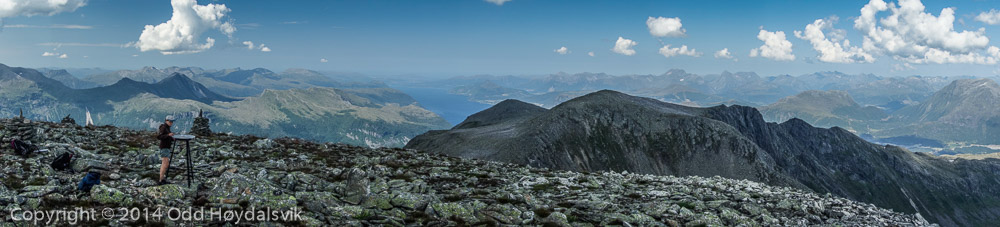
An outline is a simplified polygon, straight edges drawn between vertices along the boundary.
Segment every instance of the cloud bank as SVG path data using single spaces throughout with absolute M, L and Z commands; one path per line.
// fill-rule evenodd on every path
M 854 22 L 854 28 L 861 32 L 864 36 L 862 47 L 866 52 L 889 56 L 902 62 L 919 64 L 934 63 L 940 64 L 955 63 L 995 64 L 999 56 L 992 51 L 997 48 L 988 45 L 990 40 L 985 34 L 985 27 L 974 31 L 956 31 L 954 27 L 955 17 L 955 8 L 943 8 L 937 17 L 925 11 L 925 6 L 918 0 L 901 0 L 897 3 L 887 3 L 881 0 L 872 0 L 861 9 L 861 14 Z M 888 11 L 886 16 L 879 18 L 879 12 Z M 982 17 L 989 22 L 989 15 Z M 979 54 L 985 51 L 987 55 Z
M 794 31 L 795 36 L 801 39 L 809 41 L 813 47 L 819 54 L 818 58 L 820 62 L 841 63 L 856 63 L 860 62 L 869 63 L 875 60 L 871 54 L 867 53 L 858 47 L 851 46 L 849 41 L 845 38 L 846 30 L 835 29 L 831 26 L 839 19 L 835 16 L 825 19 L 816 19 L 813 23 L 806 26 L 805 31 Z M 827 33 L 832 34 L 828 39 Z

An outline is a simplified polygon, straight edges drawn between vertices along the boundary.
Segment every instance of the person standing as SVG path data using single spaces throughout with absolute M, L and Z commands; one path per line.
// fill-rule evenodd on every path
M 175 120 L 173 116 L 168 115 L 165 119 L 163 124 L 160 125 L 158 130 L 157 137 L 160 141 L 159 146 L 159 155 L 161 159 L 161 165 L 159 174 L 159 178 L 158 185 L 170 184 L 170 182 L 166 181 L 166 172 L 169 167 L 171 151 L 171 147 L 174 139 L 174 133 L 172 133 L 170 128 Z

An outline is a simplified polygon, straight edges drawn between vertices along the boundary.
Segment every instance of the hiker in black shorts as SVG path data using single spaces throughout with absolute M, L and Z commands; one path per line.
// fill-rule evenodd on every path
M 157 137 L 160 141 L 159 146 L 159 155 L 161 159 L 161 165 L 159 175 L 159 179 L 158 184 L 162 185 L 165 184 L 169 184 L 165 175 L 167 170 L 169 166 L 171 150 L 171 146 L 173 142 L 174 138 L 173 137 L 174 133 L 171 132 L 170 127 L 172 126 L 174 119 L 173 117 L 168 115 L 165 119 L 164 124 L 160 125 L 158 130 Z

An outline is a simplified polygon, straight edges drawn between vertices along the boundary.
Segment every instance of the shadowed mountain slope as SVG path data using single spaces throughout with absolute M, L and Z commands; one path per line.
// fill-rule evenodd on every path
M 461 157 L 503 161 L 541 167 L 585 171 L 604 171 L 608 170 L 683 176 L 692 175 L 747 179 L 775 185 L 791 186 L 821 193 L 829 193 L 908 213 L 919 213 L 930 221 L 948 226 L 963 225 L 986 225 L 1000 220 L 1000 210 L 996 206 L 1000 189 L 1000 164 L 997 160 L 979 161 L 952 161 L 908 151 L 897 147 L 872 144 L 841 128 L 816 128 L 796 118 L 780 124 L 766 122 L 755 108 L 740 106 L 720 106 L 709 108 L 696 108 L 676 105 L 605 90 L 586 95 L 566 102 L 543 113 L 479 127 L 453 129 L 448 131 L 432 131 L 412 139 L 406 147 Z

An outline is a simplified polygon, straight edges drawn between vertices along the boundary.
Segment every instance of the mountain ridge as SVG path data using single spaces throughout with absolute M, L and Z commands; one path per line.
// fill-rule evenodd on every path
M 717 175 L 739 179 L 749 179 L 775 185 L 784 185 L 841 196 L 908 213 L 919 213 L 933 222 L 948 226 L 963 225 L 984 225 L 1000 218 L 1000 211 L 987 209 L 1000 199 L 996 195 L 1000 190 L 994 169 L 1000 168 L 1000 161 L 973 162 L 965 161 L 959 163 L 907 151 L 898 147 L 871 144 L 839 126 L 827 129 L 816 128 L 802 120 L 794 118 L 780 124 L 766 122 L 760 112 L 751 107 L 722 105 L 708 108 L 697 108 L 659 102 L 653 99 L 636 97 L 613 91 L 600 91 L 576 98 L 519 123 L 434 132 L 415 137 L 406 147 L 454 156 L 519 163 L 538 167 L 590 171 L 610 170 L 673 175 Z M 636 160 L 656 160 L 651 163 Z M 974 202 L 963 198 L 978 198 Z

